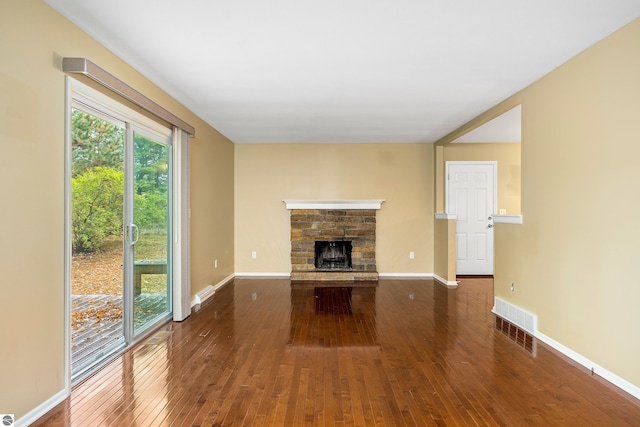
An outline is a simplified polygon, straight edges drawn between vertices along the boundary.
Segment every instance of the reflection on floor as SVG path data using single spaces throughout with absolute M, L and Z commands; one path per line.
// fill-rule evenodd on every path
M 317 346 L 332 347 L 356 345 L 360 346 L 375 345 L 377 339 L 375 320 L 376 287 L 338 287 L 332 286 L 326 287 L 320 286 L 314 287 L 292 286 L 291 291 L 291 302 L 290 343 L 295 346 Z

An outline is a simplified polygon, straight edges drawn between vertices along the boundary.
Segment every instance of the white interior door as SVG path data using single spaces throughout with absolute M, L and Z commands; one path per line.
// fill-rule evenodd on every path
M 492 275 L 494 271 L 494 248 L 493 215 L 496 209 L 496 188 L 497 162 L 447 162 L 447 213 L 456 214 L 456 275 Z

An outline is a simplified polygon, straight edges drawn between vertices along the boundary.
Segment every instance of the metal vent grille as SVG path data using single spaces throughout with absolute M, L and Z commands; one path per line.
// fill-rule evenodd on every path
M 537 316 L 503 300 L 498 297 L 494 297 L 494 313 L 500 316 L 523 329 L 534 336 L 537 329 Z

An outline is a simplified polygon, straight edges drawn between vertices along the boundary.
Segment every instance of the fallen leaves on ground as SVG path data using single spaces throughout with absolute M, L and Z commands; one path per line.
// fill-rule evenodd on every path
M 121 236 L 113 236 L 106 239 L 101 248 L 92 253 L 74 253 L 72 259 L 72 295 L 106 295 L 123 296 L 123 245 Z M 117 320 L 122 318 L 122 307 L 111 302 L 97 307 L 90 303 L 89 308 L 72 309 L 72 329 L 76 330 L 89 322 L 100 322 L 104 320 Z M 166 242 L 166 235 L 148 235 L 141 239 L 140 246 L 136 245 L 136 253 L 147 259 L 166 259 L 166 254 L 161 250 Z M 142 278 L 142 292 L 153 293 L 164 293 L 167 287 L 165 274 L 144 274 Z
M 123 256 L 121 240 L 112 239 L 105 242 L 102 248 L 92 253 L 82 253 L 74 254 L 72 260 L 72 295 L 79 295 L 88 294 L 91 295 L 98 294 L 121 295 L 123 279 L 122 274 L 122 262 Z
M 103 305 L 95 307 L 91 306 L 87 309 L 76 311 L 72 311 L 71 320 L 71 325 L 73 330 L 77 330 L 85 324 L 91 321 L 98 323 L 104 320 L 107 321 L 115 321 L 122 318 L 122 307 L 112 302 L 108 302 Z

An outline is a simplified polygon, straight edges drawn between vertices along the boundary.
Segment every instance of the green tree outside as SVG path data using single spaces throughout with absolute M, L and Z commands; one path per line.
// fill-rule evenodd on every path
M 122 219 L 124 192 L 124 171 L 106 167 L 94 167 L 72 179 L 72 251 L 77 252 L 91 252 L 97 250 L 101 245 L 105 237 L 122 233 Z
M 107 167 L 122 171 L 124 167 L 124 129 L 83 111 L 75 109 L 72 112 L 72 178 L 91 168 L 98 167 Z
M 73 252 L 90 252 L 98 250 L 107 236 L 122 234 L 122 224 L 124 192 L 124 129 L 88 113 L 75 109 L 72 113 L 72 220 Z M 169 148 L 137 133 L 134 139 L 134 190 L 135 222 L 142 229 L 166 231 L 168 225 L 168 198 L 170 181 L 169 166 Z

